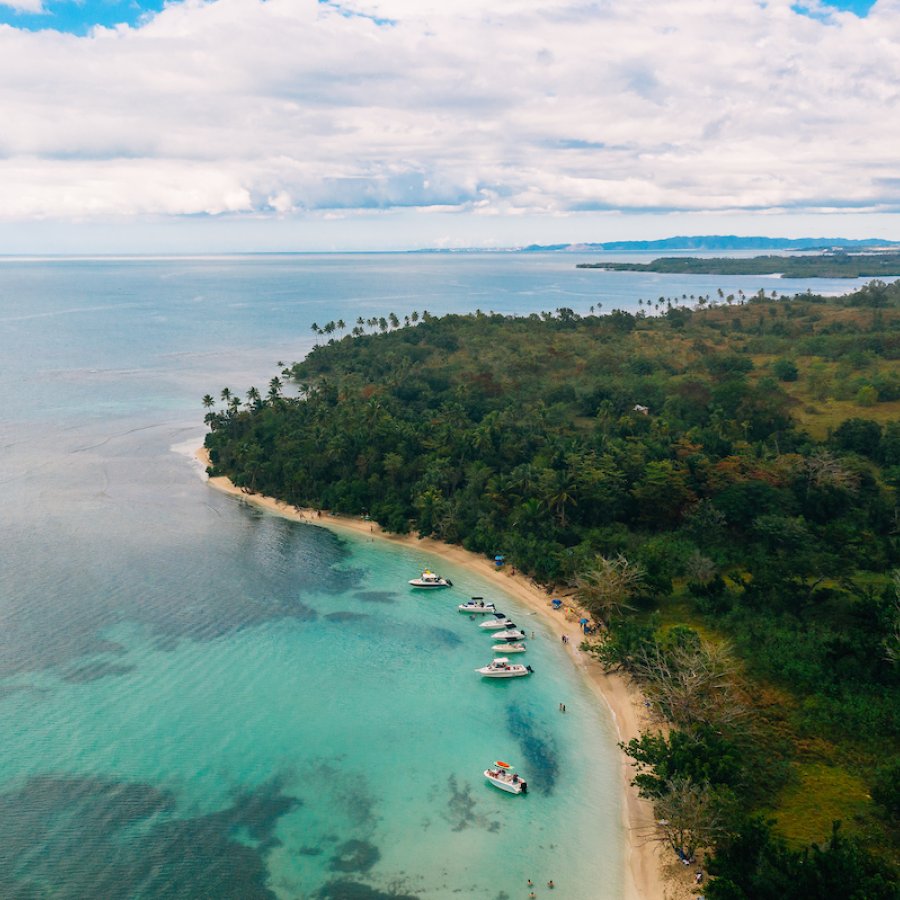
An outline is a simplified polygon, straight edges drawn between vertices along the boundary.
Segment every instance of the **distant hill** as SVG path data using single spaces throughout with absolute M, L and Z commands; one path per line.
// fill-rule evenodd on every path
M 704 236 L 676 236 L 658 240 L 640 241 L 610 241 L 599 243 L 532 245 L 522 248 L 520 252 L 586 252 L 596 251 L 617 252 L 626 251 L 646 252 L 679 250 L 692 251 L 790 250 L 863 249 L 900 246 L 900 242 L 874 238 L 861 240 L 825 237 L 792 239 L 757 236 L 708 235 Z

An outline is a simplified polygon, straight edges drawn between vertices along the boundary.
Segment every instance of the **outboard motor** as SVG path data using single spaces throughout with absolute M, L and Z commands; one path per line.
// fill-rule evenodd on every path
M 527 794 L 527 782 L 524 781 L 520 781 L 521 787 L 521 793 L 523 794 Z
M 534 671 L 530 665 L 526 665 L 526 668 L 529 673 L 533 673 Z

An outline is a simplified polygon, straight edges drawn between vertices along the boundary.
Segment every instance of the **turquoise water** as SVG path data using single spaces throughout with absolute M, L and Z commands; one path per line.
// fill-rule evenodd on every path
M 532 616 L 525 620 L 536 633 L 526 656 L 536 675 L 507 682 L 484 682 L 472 671 L 492 658 L 491 639 L 454 606 L 474 593 L 492 597 L 517 619 L 523 612 L 473 577 L 414 551 L 339 537 L 323 529 L 279 520 L 208 488 L 190 454 L 203 441 L 202 394 L 265 385 L 281 366 L 300 358 L 312 344 L 311 322 L 397 312 L 494 310 L 521 314 L 566 305 L 584 312 L 590 304 L 636 309 L 638 297 L 741 287 L 749 294 L 770 279 L 689 280 L 574 270 L 575 256 L 482 256 L 258 257 L 204 260 L 0 261 L 0 461 L 0 897 L 247 898 L 526 897 L 525 879 L 557 882 L 556 897 L 598 900 L 621 895 L 622 829 L 615 740 L 609 717 L 588 695 L 557 644 Z M 528 797 L 505 795 L 487 785 L 480 772 L 496 757 L 515 762 L 532 786 Z M 427 563 L 453 578 L 454 590 L 419 597 L 405 586 Z
M 55 853 L 71 840 L 73 853 L 92 852 L 98 870 L 127 853 L 123 840 L 152 855 L 167 854 L 163 831 L 175 819 L 204 836 L 203 819 L 232 809 L 225 825 L 246 815 L 250 824 L 205 836 L 210 859 L 157 885 L 130 859 L 123 864 L 136 878 L 129 888 L 138 896 L 182 895 L 173 888 L 178 878 L 198 891 L 205 877 L 222 878 L 228 842 L 242 841 L 259 853 L 267 887 L 281 897 L 308 897 L 336 882 L 361 879 L 379 890 L 442 898 L 460 890 L 471 896 L 517 895 L 528 877 L 556 880 L 567 897 L 619 896 L 621 842 L 614 737 L 609 720 L 576 680 L 554 639 L 533 616 L 520 619 L 536 632 L 526 657 L 537 673 L 528 679 L 485 683 L 473 670 L 491 659 L 491 637 L 454 606 L 461 597 L 490 588 L 469 574 L 442 566 L 459 587 L 433 595 L 406 590 L 405 578 L 433 560 L 414 551 L 336 538 L 322 529 L 279 522 L 221 497 L 212 497 L 215 510 L 247 520 L 259 564 L 283 565 L 310 544 L 332 562 L 329 581 L 302 590 L 284 583 L 278 599 L 287 617 L 241 623 L 227 633 L 173 642 L 148 628 L 122 622 L 100 632 L 106 651 L 86 656 L 62 671 L 7 679 L 7 688 L 20 687 L 4 703 L 4 736 L 0 766 L 22 805 L 45 805 L 48 790 L 55 800 L 40 840 Z M 138 810 L 118 809 L 110 797 L 86 818 L 98 820 L 76 842 L 68 796 L 60 805 L 59 785 L 39 780 L 48 773 L 80 782 L 77 798 L 96 780 L 154 792 L 152 804 L 141 794 Z M 513 761 L 532 784 L 528 797 L 507 796 L 486 785 L 480 771 L 496 757 Z M 271 602 L 263 585 L 246 591 L 246 604 Z M 87 885 L 99 876 L 91 866 Z

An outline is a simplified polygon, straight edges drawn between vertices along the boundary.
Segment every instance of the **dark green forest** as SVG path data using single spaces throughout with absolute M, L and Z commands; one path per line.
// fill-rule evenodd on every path
M 900 252 L 863 253 L 836 252 L 803 256 L 765 255 L 745 259 L 735 258 L 661 257 L 648 263 L 614 262 L 580 263 L 576 268 L 594 268 L 619 271 L 639 271 L 663 273 L 718 275 L 755 275 L 780 274 L 785 278 L 804 278 L 811 277 L 834 278 L 885 278 L 900 275 Z
M 659 835 L 679 854 L 707 853 L 710 898 L 895 897 L 900 821 L 900 524 L 900 285 L 875 282 L 842 298 L 715 300 L 700 310 L 660 297 L 660 316 L 621 312 L 582 316 L 566 308 L 525 317 L 476 314 L 364 320 L 343 337 L 344 322 L 314 329 L 328 339 L 260 390 L 206 396 L 210 474 L 226 475 L 244 489 L 353 516 L 369 515 L 391 531 L 429 535 L 508 562 L 551 590 L 573 593 L 599 624 L 587 647 L 609 668 L 638 681 L 660 726 L 623 748 L 641 768 L 636 783 L 668 824 Z

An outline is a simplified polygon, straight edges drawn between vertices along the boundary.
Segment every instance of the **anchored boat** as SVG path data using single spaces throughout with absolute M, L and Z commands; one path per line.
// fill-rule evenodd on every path
M 491 602 L 487 603 L 480 597 L 474 597 L 465 603 L 458 606 L 459 612 L 484 615 L 497 613 L 495 604 Z
M 503 613 L 495 612 L 491 618 L 479 624 L 479 627 L 485 629 L 503 629 L 515 627 L 515 623 L 507 616 Z
M 426 569 L 419 578 L 412 579 L 408 582 L 413 588 L 424 589 L 433 589 L 438 588 L 451 587 L 452 583 L 449 579 L 445 579 L 438 575 Z
M 526 652 L 527 648 L 524 643 L 512 642 L 505 643 L 502 643 L 492 646 L 492 650 L 505 653 L 519 653 Z
M 491 636 L 494 640 L 499 641 L 517 642 L 523 640 L 527 637 L 524 632 L 514 627 L 503 631 L 492 632 Z
M 531 666 L 527 665 L 517 664 L 509 662 L 508 658 L 503 657 L 493 659 L 489 665 L 474 670 L 485 677 L 500 678 L 507 678 L 527 676 L 533 673 Z
M 527 782 L 514 772 L 511 765 L 502 761 L 495 761 L 494 765 L 484 771 L 485 778 L 492 784 L 502 790 L 515 794 L 527 794 Z

